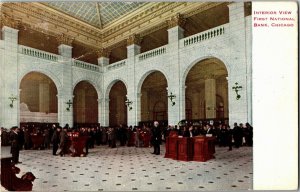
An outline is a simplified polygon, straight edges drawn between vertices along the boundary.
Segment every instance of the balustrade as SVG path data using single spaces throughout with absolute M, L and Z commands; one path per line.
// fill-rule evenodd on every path
M 187 37 L 181 40 L 182 43 L 183 41 L 183 45 L 184 47 L 187 46 L 204 41 L 210 39 L 214 38 L 215 37 L 220 36 L 225 34 L 225 28 L 227 28 L 223 25 L 216 27 L 205 31 L 194 35 L 192 36 Z
M 162 47 L 157 48 L 146 52 L 138 55 L 138 57 L 139 61 L 140 61 L 150 58 L 158 56 L 166 53 L 166 46 L 162 46 Z
M 20 45 L 19 48 L 19 53 L 26 55 L 29 55 L 30 56 L 39 58 L 52 61 L 57 62 L 59 57 L 59 55 L 54 54 L 47 52 L 32 48 Z

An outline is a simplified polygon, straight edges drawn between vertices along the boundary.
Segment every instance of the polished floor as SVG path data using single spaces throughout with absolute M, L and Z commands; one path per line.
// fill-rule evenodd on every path
M 252 158 L 252 147 L 243 147 L 229 151 L 227 147 L 223 148 L 216 147 L 215 159 L 204 162 L 186 162 L 173 160 L 164 158 L 164 145 L 161 146 L 162 151 L 161 155 L 151 155 L 152 148 L 119 147 L 112 149 L 105 146 L 97 146 L 93 149 L 91 149 L 88 157 L 52 156 L 52 150 L 29 150 L 20 152 L 20 160 L 23 163 L 17 165 L 21 170 L 19 177 L 26 172 L 31 172 L 37 177 L 33 184 L 33 191 L 193 191 L 226 190 L 230 191 L 235 190 L 247 190 L 252 188 L 252 169 L 253 165 Z M 1 147 L 2 156 L 9 156 L 9 147 Z

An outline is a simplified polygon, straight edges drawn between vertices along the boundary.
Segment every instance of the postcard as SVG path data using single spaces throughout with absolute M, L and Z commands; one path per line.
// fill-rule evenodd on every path
M 1 190 L 32 191 L 189 191 L 298 190 L 298 14 L 298 3 L 293 1 L 264 2 L 250 1 L 156 1 L 66 1 L 16 2 L 2 1 L 0 5 L 1 20 L 0 43 L 0 69 L 1 183 Z

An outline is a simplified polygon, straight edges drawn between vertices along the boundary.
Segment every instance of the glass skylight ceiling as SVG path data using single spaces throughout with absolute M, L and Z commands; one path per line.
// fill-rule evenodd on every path
M 147 3 L 145 2 L 48 2 L 43 4 L 45 4 L 57 10 L 67 14 L 82 21 L 86 22 L 94 26 L 98 27 L 109 24 L 111 22 L 141 7 Z M 99 8 L 100 17 L 99 18 L 98 9 Z

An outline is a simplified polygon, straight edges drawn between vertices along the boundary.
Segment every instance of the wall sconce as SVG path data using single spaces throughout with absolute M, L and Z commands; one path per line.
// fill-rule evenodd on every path
M 172 100 L 176 98 L 175 94 L 174 96 L 172 92 L 171 93 L 171 94 L 167 96 L 170 100 L 172 102 L 172 106 L 174 106 L 176 104 L 175 101 Z
M 65 109 L 68 111 L 70 111 L 70 107 L 71 107 L 73 103 L 71 101 L 70 99 L 68 102 L 65 103 L 69 106 Z
M 132 106 L 131 106 L 133 102 L 131 101 L 127 98 L 125 102 L 125 104 L 128 108 L 129 111 L 132 110 Z
M 9 105 L 12 109 L 13 107 L 13 103 L 16 99 L 17 101 L 17 97 L 12 95 L 9 97 L 9 99 L 11 102 L 11 104 Z
M 238 84 L 236 81 L 235 85 L 237 85 L 231 88 L 236 92 L 237 95 L 236 98 L 238 101 L 241 97 L 242 96 L 238 94 L 238 91 L 242 89 L 242 86 L 238 86 Z

